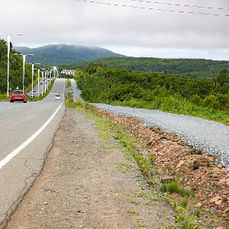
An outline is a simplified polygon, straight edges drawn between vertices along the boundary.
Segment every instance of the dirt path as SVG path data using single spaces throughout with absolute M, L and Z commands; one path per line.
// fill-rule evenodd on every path
M 136 167 L 134 161 L 125 159 L 125 154 L 122 149 L 118 148 L 113 140 L 107 142 L 97 135 L 98 131 L 94 127 L 94 120 L 86 118 L 86 114 L 82 111 L 76 111 L 72 109 L 67 109 L 66 114 L 54 139 L 54 145 L 48 156 L 42 172 L 39 177 L 16 210 L 6 228 L 8 229 L 27 228 L 101 228 L 121 228 L 121 229 L 142 227 L 151 228 L 160 228 L 169 224 L 173 224 L 173 217 L 174 213 L 168 204 L 158 201 L 150 201 L 152 191 L 148 189 Z

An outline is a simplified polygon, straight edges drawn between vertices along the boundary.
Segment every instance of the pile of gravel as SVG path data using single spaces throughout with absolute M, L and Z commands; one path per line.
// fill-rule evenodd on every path
M 218 162 L 225 165 L 229 169 L 229 127 L 220 123 L 214 121 L 210 121 L 205 119 L 197 118 L 185 115 L 182 115 L 167 113 L 157 110 L 153 110 L 134 108 L 119 106 L 115 106 L 103 104 L 94 103 L 92 104 L 100 109 L 103 109 L 109 112 L 112 112 L 116 115 L 120 114 L 128 117 L 132 117 L 137 118 L 141 120 L 148 126 L 152 126 L 159 127 L 163 130 L 169 132 L 178 134 L 180 138 L 184 140 L 195 148 L 206 152 L 212 155 L 218 156 Z

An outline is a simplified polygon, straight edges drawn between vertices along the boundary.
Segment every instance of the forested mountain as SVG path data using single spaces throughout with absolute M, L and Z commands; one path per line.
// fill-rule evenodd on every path
M 85 67 L 90 63 L 99 64 L 104 64 L 109 67 L 118 67 L 135 71 L 146 72 L 162 72 L 166 74 L 175 74 L 184 75 L 188 76 L 192 78 L 215 78 L 223 68 L 229 70 L 229 61 L 220 61 L 201 59 L 165 59 L 157 58 L 139 57 L 141 58 L 133 57 L 110 57 L 108 58 L 103 58 L 91 61 L 62 65 L 59 66 L 60 69 L 81 69 Z
M 109 67 L 118 67 L 135 71 L 146 72 L 160 72 L 174 74 L 185 75 L 192 78 L 215 78 L 223 68 L 229 70 L 229 61 L 221 61 L 201 59 L 168 59 L 145 57 L 126 57 L 124 56 L 99 47 L 91 47 L 76 45 L 57 44 L 59 45 L 49 45 L 37 48 L 19 47 L 15 47 L 15 49 L 23 54 L 34 54 L 34 56 L 27 56 L 26 61 L 29 63 L 41 63 L 42 66 L 58 65 L 59 69 L 81 69 L 91 63 L 100 64 L 104 64 Z
M 39 63 L 43 66 L 57 65 L 71 63 L 86 61 L 93 60 L 106 57 L 119 57 L 124 56 L 110 51 L 109 50 L 98 47 L 90 47 L 78 45 L 56 44 L 58 45 L 51 44 L 49 45 L 36 48 L 20 47 L 15 47 L 15 49 L 23 54 L 34 54 L 34 56 L 29 56 L 26 58 L 27 62 Z

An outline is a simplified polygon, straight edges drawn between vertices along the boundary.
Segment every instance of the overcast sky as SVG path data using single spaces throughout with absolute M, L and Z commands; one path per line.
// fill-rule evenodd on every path
M 23 37 L 12 36 L 11 41 L 14 46 L 18 46 L 37 47 L 49 44 L 70 44 L 102 47 L 118 53 L 130 56 L 141 56 L 167 58 L 200 58 L 224 60 L 229 60 L 229 0 L 121 0 L 99 0 L 97 1 L 83 0 L 0 0 L 0 37 L 6 40 L 6 35 L 10 34 L 23 33 Z

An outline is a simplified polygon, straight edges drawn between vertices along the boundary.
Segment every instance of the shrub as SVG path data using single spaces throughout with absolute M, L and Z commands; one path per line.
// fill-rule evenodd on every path
M 202 100 L 202 103 L 201 101 L 202 106 L 207 107 L 213 108 L 217 108 L 217 97 L 214 95 L 210 95 L 206 97 Z

